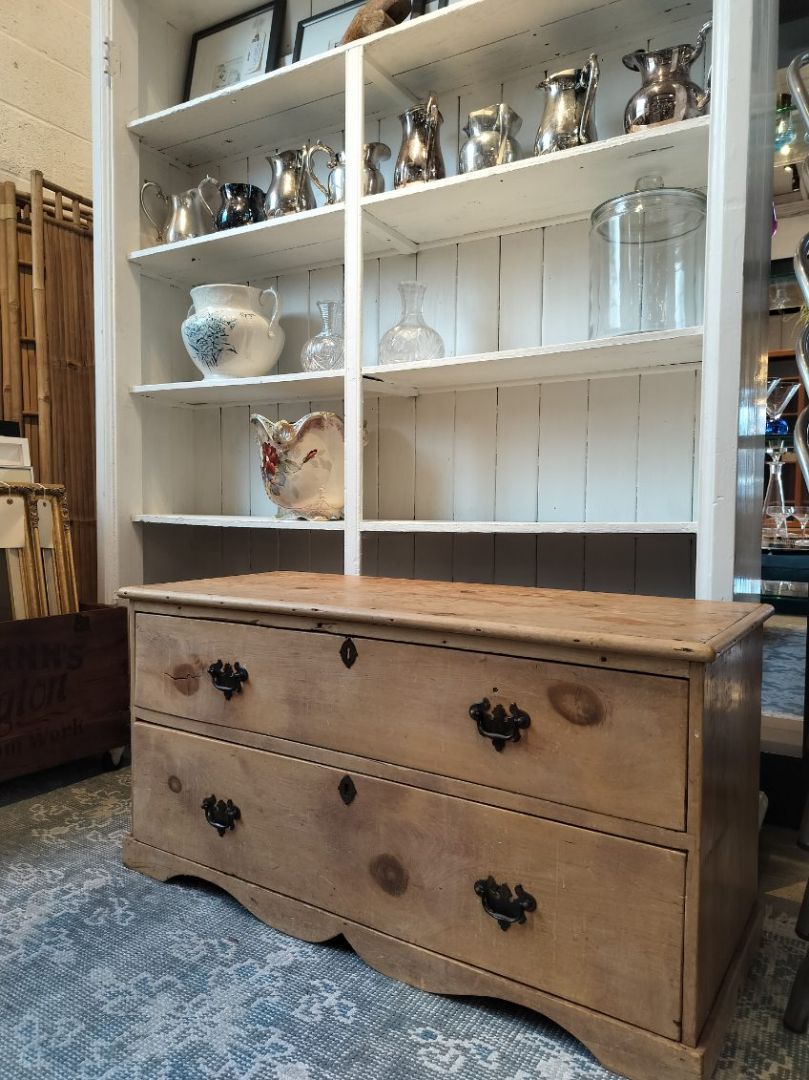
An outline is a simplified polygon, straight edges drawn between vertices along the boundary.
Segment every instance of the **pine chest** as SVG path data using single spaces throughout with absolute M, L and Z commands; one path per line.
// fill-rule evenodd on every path
M 124 589 L 130 608 L 133 721 L 133 827 L 124 849 L 125 864 L 162 880 L 189 874 L 215 882 L 273 927 L 313 942 L 343 934 L 369 965 L 426 990 L 506 998 L 544 1013 L 586 1044 L 606 1066 L 635 1080 L 709 1077 L 758 931 L 756 868 L 762 624 L 770 609 L 760 606 L 473 585 L 279 573 Z

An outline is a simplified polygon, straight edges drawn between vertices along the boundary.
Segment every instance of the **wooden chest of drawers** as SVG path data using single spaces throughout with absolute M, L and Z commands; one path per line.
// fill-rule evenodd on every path
M 295 574 L 271 574 L 123 590 L 130 602 L 133 686 L 133 830 L 125 845 L 125 863 L 162 880 L 190 874 L 216 882 L 272 926 L 311 941 L 343 934 L 370 965 L 427 990 L 507 998 L 546 1014 L 584 1042 L 605 1065 L 636 1080 L 709 1077 L 757 934 L 756 871 L 761 625 L 770 610 L 764 607 L 494 587 Z

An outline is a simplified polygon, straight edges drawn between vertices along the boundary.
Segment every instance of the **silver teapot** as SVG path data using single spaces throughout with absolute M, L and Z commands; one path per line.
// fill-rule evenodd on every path
M 394 185 L 396 189 L 418 182 L 426 182 L 445 178 L 446 170 L 440 143 L 440 127 L 444 119 L 438 109 L 437 98 L 431 93 L 426 103 L 414 106 L 399 117 L 403 128 L 402 142 L 394 173 Z
M 468 140 L 462 145 L 459 156 L 459 173 L 464 174 L 519 160 L 522 156 L 522 151 L 515 137 L 521 128 L 522 120 L 505 102 L 473 111 L 469 115 L 467 125 L 463 128 Z
M 690 79 L 690 69 L 703 52 L 712 23 L 711 19 L 700 29 L 695 45 L 684 44 L 656 50 L 639 49 L 623 57 L 623 63 L 627 68 L 640 72 L 642 80 L 641 88 L 630 98 L 625 110 L 624 122 L 625 132 L 630 133 L 651 126 L 666 124 L 704 115 L 710 102 L 710 71 L 708 75 L 708 88 L 704 91 Z
M 548 76 L 537 86 L 546 92 L 545 107 L 536 138 L 535 151 L 537 156 L 597 141 L 594 111 L 595 98 L 599 80 L 600 70 L 596 54 L 592 53 L 582 69 L 567 69 Z
M 265 211 L 268 219 L 309 210 L 316 208 L 316 202 L 309 178 L 308 163 L 309 146 L 305 145 L 297 150 L 277 151 L 266 158 L 272 169 L 272 179 L 265 201 Z
M 307 155 L 307 169 L 312 182 L 324 195 L 329 205 L 343 202 L 345 198 L 346 182 L 346 157 L 344 151 L 336 152 L 326 144 L 318 142 L 309 148 Z M 362 165 L 363 195 L 367 196 L 384 192 L 385 188 L 384 177 L 378 167 L 379 162 L 390 159 L 391 153 L 390 147 L 380 142 L 372 142 L 364 145 Z M 324 153 L 328 158 L 329 175 L 325 186 L 314 172 L 313 162 L 316 153 Z
M 147 181 L 142 184 L 140 195 L 140 204 L 145 215 L 156 231 L 156 242 L 173 243 L 214 232 L 214 219 L 217 212 L 207 201 L 203 192 L 204 185 L 214 186 L 217 198 L 217 210 L 219 201 L 219 182 L 207 175 L 198 186 L 180 193 L 167 195 L 155 181 Z M 163 203 L 166 213 L 162 225 L 150 213 L 145 201 L 145 193 L 153 188 L 157 198 Z

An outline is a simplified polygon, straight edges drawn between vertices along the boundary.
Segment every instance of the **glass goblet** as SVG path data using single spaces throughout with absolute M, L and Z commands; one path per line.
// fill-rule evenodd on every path
M 796 546 L 804 547 L 809 545 L 809 540 L 806 536 L 807 525 L 809 525 L 809 506 L 795 506 L 792 516 L 798 521 L 800 528 L 800 535 L 796 542 Z
M 783 542 L 787 542 L 788 538 L 787 521 L 794 511 L 794 507 L 787 506 L 779 504 L 772 504 L 765 507 L 765 512 L 768 517 L 772 518 L 776 525 L 776 535 L 777 539 Z

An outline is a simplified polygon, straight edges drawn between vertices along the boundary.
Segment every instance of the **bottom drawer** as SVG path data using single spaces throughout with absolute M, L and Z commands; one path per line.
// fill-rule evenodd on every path
M 263 886 L 399 938 L 676 1039 L 680 1030 L 685 854 L 356 774 L 347 779 L 340 770 L 138 722 L 133 730 L 133 835 L 137 840 Z M 483 908 L 486 903 L 505 920 L 520 914 L 519 907 L 499 907 L 490 887 L 475 884 L 491 879 L 515 892 L 519 884 L 536 903 L 505 931 Z M 240 811 L 231 828 L 209 824 L 201 802 L 210 796 L 231 801 Z

